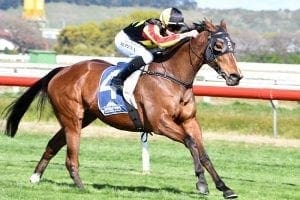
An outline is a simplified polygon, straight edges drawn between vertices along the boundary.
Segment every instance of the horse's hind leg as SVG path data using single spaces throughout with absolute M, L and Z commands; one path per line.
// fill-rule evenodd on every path
M 75 130 L 72 126 L 71 128 L 65 127 L 64 130 L 60 130 L 49 142 L 44 153 L 35 170 L 33 175 L 31 176 L 30 181 L 33 183 L 39 182 L 40 179 L 49 162 L 66 143 L 67 145 L 67 151 L 66 166 L 69 172 L 71 177 L 76 185 L 80 188 L 83 188 L 83 185 L 79 176 L 79 172 L 78 169 L 79 165 L 78 158 L 79 148 L 80 132 L 80 128 L 79 130 L 75 128 Z
M 35 169 L 33 174 L 30 178 L 31 183 L 35 183 L 39 182 L 44 172 L 50 161 L 59 151 L 64 145 L 66 145 L 65 133 L 63 129 L 60 129 L 51 139 L 48 143 L 44 153 L 43 154 L 40 160 Z M 90 113 L 86 112 L 82 123 L 82 128 L 83 128 L 87 126 L 96 119 L 96 116 L 95 116 Z
M 80 128 L 79 130 L 77 126 L 73 127 L 65 127 L 66 134 L 67 148 L 66 167 L 68 170 L 70 175 L 74 182 L 79 188 L 83 188 L 84 187 L 80 177 L 79 174 L 79 160 L 78 155 L 79 157 L 80 136 Z
M 93 121 L 94 121 L 96 117 L 91 113 L 86 111 L 84 114 L 82 109 L 83 116 L 84 117 L 79 117 L 82 116 L 81 114 L 75 113 L 73 115 L 69 116 L 60 115 L 60 119 L 65 128 L 65 132 L 67 147 L 66 167 L 68 170 L 70 175 L 77 187 L 82 188 L 84 187 L 80 177 L 79 174 L 79 163 L 78 158 L 79 154 L 80 138 L 81 129 L 89 124 Z M 80 109 L 74 109 L 74 111 L 78 111 Z M 80 108 L 81 106 L 77 107 Z
M 57 153 L 66 143 L 65 136 L 63 129 L 60 129 L 51 139 L 48 143 L 44 153 L 43 154 L 40 160 L 35 169 L 33 174 L 30 178 L 30 180 L 32 183 L 36 183 L 40 181 L 40 179 L 44 172 L 49 162 Z

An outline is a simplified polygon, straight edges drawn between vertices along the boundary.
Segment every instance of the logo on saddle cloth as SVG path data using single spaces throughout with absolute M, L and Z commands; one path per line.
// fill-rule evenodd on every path
M 126 105 L 126 101 L 131 105 L 137 109 L 137 106 L 133 94 L 136 84 L 141 73 L 140 70 L 135 71 L 132 75 L 125 80 L 123 90 L 118 89 L 118 90 L 111 86 L 111 79 L 115 76 L 125 67 L 126 63 L 120 62 L 115 66 L 111 66 L 104 70 L 101 76 L 99 83 L 99 91 L 97 92 L 98 102 L 98 106 L 103 115 L 107 116 L 110 115 L 124 113 L 128 113 L 127 107 Z

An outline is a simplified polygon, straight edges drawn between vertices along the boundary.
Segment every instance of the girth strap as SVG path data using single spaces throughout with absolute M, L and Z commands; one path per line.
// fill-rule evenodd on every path
M 148 135 L 150 134 L 151 136 L 152 134 L 151 132 L 147 132 L 145 131 L 142 123 L 138 114 L 137 109 L 133 108 L 135 107 L 131 105 L 126 101 L 125 101 L 127 108 L 129 116 L 133 122 L 137 130 L 138 131 L 142 132 L 141 137 L 141 141 L 144 143 L 146 143 L 148 139 Z
M 144 132 L 144 128 L 138 113 L 134 106 L 130 105 L 125 99 L 125 103 L 128 111 L 129 118 L 130 117 L 133 122 L 135 126 L 137 131 Z

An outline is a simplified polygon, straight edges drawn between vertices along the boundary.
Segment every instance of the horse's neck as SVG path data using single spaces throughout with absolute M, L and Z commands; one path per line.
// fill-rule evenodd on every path
M 200 69 L 201 67 L 204 63 L 204 53 L 207 42 L 207 40 L 208 34 L 203 33 L 200 33 L 198 37 L 193 39 L 192 40 L 187 42 L 179 48 L 177 52 L 168 60 L 163 64 L 166 68 L 165 71 L 172 73 L 174 77 L 175 77 L 185 82 L 189 82 L 192 83 L 197 73 Z

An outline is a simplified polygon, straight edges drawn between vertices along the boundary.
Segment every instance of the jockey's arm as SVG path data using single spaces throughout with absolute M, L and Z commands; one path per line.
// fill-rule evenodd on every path
M 196 37 L 198 34 L 199 33 L 195 30 L 179 34 L 174 33 L 166 36 L 162 36 L 160 33 L 160 29 L 159 26 L 153 24 L 149 24 L 145 26 L 143 30 L 143 35 L 150 40 L 156 45 L 160 48 L 166 48 L 174 45 L 180 41 L 181 40 L 187 37 Z
M 167 29 L 166 31 L 167 35 L 172 35 L 176 33 L 170 31 Z
M 153 24 L 149 24 L 144 27 L 143 32 L 144 36 L 150 40 L 156 45 L 161 48 L 166 48 L 172 46 L 181 40 L 182 38 L 180 34 L 171 34 L 166 36 L 162 36 L 160 33 L 160 30 L 158 26 Z

